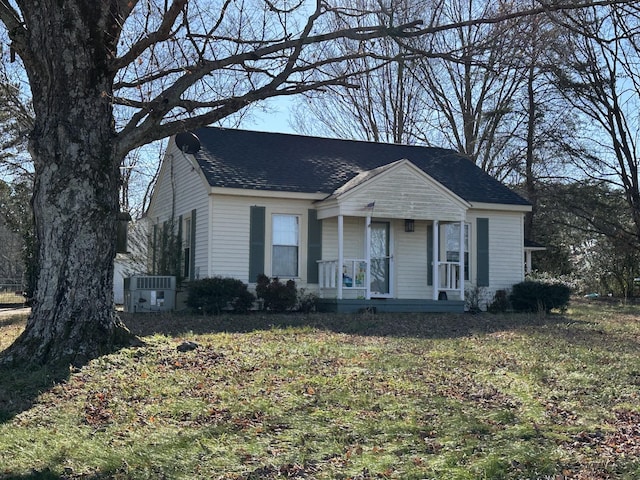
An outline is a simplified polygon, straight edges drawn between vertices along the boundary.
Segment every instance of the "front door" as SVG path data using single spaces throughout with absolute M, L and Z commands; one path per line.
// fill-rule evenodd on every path
M 391 297 L 391 276 L 392 258 L 390 254 L 390 226 L 389 222 L 371 222 L 371 229 L 370 260 L 371 264 L 370 275 L 370 291 L 372 297 Z

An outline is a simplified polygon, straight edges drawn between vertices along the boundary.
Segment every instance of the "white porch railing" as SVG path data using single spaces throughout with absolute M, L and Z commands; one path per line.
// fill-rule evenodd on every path
M 366 278 L 367 264 L 364 259 L 345 259 L 343 263 L 342 274 L 342 289 L 357 290 L 366 290 Z M 438 269 L 438 280 L 439 290 L 445 290 L 454 291 L 460 289 L 460 264 L 457 262 L 439 262 Z M 318 260 L 319 270 L 319 285 L 320 289 L 338 289 L 339 273 L 338 260 Z
M 367 262 L 363 259 L 344 259 L 342 270 L 338 268 L 339 260 L 322 260 L 318 261 L 319 269 L 319 285 L 321 289 L 334 288 L 338 288 L 339 275 L 341 276 L 342 286 L 343 289 L 361 290 L 366 290 L 366 282 Z
M 439 262 L 439 271 L 438 275 L 439 281 L 439 288 L 442 290 L 460 290 L 460 266 L 459 262 Z

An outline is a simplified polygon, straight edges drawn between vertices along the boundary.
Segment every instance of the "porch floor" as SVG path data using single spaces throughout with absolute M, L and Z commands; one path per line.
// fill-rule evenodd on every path
M 318 311 L 332 313 L 355 313 L 373 309 L 377 312 L 408 313 L 460 313 L 464 312 L 465 302 L 458 300 L 437 300 L 415 299 L 386 299 L 382 298 L 366 300 L 366 299 L 325 299 L 318 299 L 317 306 Z

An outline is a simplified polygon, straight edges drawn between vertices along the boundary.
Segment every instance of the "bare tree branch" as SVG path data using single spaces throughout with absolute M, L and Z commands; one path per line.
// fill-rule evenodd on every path
M 171 6 L 165 13 L 161 23 L 157 30 L 148 34 L 130 47 L 128 51 L 123 55 L 115 59 L 112 63 L 112 70 L 115 72 L 134 61 L 146 50 L 154 44 L 167 40 L 171 35 L 171 30 L 181 12 L 189 0 L 174 0 Z

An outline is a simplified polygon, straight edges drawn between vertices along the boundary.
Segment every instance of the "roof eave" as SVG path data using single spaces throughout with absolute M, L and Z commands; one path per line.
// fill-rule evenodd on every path
M 521 204 L 499 203 L 473 202 L 470 201 L 471 209 L 476 210 L 496 210 L 503 211 L 522 212 L 524 213 L 532 211 L 532 206 L 529 204 Z
M 223 195 L 251 197 L 272 198 L 299 199 L 314 201 L 325 199 L 327 197 L 327 193 L 323 192 L 317 192 L 313 193 L 307 192 L 285 191 L 273 190 L 261 190 L 245 188 L 238 188 L 220 187 L 216 186 L 210 188 L 209 193 L 215 195 Z

